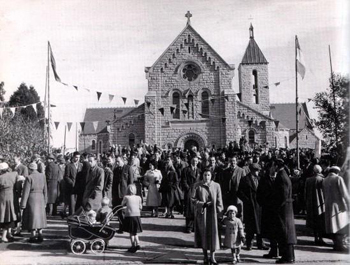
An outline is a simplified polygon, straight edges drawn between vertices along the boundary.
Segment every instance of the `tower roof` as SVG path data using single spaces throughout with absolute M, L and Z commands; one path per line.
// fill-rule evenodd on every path
M 249 30 L 250 39 L 244 55 L 241 63 L 244 64 L 268 64 L 268 62 L 260 49 L 257 44 L 254 38 L 254 29 L 251 23 Z

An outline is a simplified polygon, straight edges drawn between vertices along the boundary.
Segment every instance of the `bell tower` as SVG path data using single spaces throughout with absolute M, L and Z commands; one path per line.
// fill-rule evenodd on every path
M 254 38 L 254 29 L 251 23 L 249 30 L 249 42 L 241 62 L 238 69 L 239 75 L 239 84 L 241 96 L 241 102 L 246 105 L 266 115 L 268 115 L 270 110 L 269 93 L 268 63 L 268 62 L 260 49 L 257 44 Z

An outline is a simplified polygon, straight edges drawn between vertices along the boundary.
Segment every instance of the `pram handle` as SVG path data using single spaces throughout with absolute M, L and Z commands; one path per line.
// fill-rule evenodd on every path
M 104 221 L 104 224 L 99 231 L 100 232 L 102 231 L 107 224 L 109 219 L 120 211 L 127 208 L 125 207 L 127 206 L 120 205 L 116 205 L 118 206 L 115 206 L 112 210 L 106 217 Z

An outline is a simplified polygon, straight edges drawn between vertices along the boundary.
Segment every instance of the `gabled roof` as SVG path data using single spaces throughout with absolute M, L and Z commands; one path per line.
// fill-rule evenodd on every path
M 280 123 L 284 125 L 286 127 L 292 130 L 296 130 L 296 108 L 295 103 L 277 103 L 273 104 L 270 104 L 270 108 L 273 118 L 280 121 Z M 298 113 L 300 110 L 299 119 L 299 130 L 301 130 L 307 127 L 312 130 L 313 128 L 310 123 L 309 120 L 310 120 L 308 112 L 306 103 L 300 103 L 298 109 Z
M 85 125 L 84 130 L 81 134 L 94 134 L 98 133 L 107 132 L 106 127 L 106 121 L 108 120 L 112 122 L 114 120 L 130 112 L 135 108 L 133 107 L 119 107 L 115 108 L 87 108 L 85 114 L 84 119 Z M 98 121 L 98 124 L 96 132 L 93 125 L 94 121 Z
M 253 27 L 251 24 L 249 31 L 250 29 L 250 39 L 247 47 L 241 62 L 243 64 L 268 64 L 268 62 L 257 44 L 254 38 L 254 34 Z
M 299 131 L 299 136 L 300 134 L 303 130 L 305 130 L 310 131 L 308 132 L 312 134 L 312 135 L 318 139 L 320 139 L 313 131 L 313 130 L 307 127 L 304 127 L 303 129 Z M 290 144 L 294 139 L 296 139 L 297 134 L 295 133 L 291 135 L 290 135 L 289 140 Z
M 219 60 L 228 68 L 232 70 L 234 69 L 234 67 L 226 62 L 216 51 L 212 48 L 190 24 L 187 24 L 186 26 L 175 39 L 161 55 L 155 62 L 152 66 L 151 69 L 160 61 L 167 52 L 178 40 L 183 34 L 186 30 L 190 31 L 195 34 L 197 38 L 199 38 L 201 42 L 202 42 L 207 46 L 208 46 L 215 57 Z M 146 71 L 150 69 L 147 66 Z

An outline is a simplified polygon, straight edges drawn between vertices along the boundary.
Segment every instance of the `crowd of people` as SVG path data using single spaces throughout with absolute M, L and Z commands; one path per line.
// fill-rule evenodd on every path
M 195 246 L 203 249 L 204 261 L 216 264 L 215 251 L 224 246 L 231 249 L 233 262 L 240 262 L 240 245 L 245 244 L 247 251 L 252 250 L 254 235 L 258 249 L 268 249 L 263 240 L 270 241 L 270 249 L 265 258 L 280 258 L 275 263 L 291 263 L 295 261 L 294 246 L 297 242 L 294 221 L 295 214 L 306 214 L 306 225 L 313 231 L 316 245 L 325 244 L 323 238 L 325 234 L 331 235 L 334 243 L 334 248 L 338 250 L 342 248 L 342 237 L 348 230 L 350 202 L 349 191 L 349 166 L 346 162 L 343 168 L 339 168 L 331 157 L 315 158 L 312 151 L 302 151 L 300 157 L 300 167 L 297 166 L 296 150 L 274 150 L 266 148 L 248 152 L 233 142 L 225 148 L 217 150 L 212 148 L 184 150 L 178 149 L 162 150 L 156 146 L 140 144 L 132 148 L 111 148 L 110 152 L 101 155 L 73 153 L 69 155 L 50 154 L 45 157 L 35 154 L 30 160 L 22 163 L 20 155 L 15 156 L 14 161 L 8 161 L 0 156 L 0 227 L 2 231 L 1 242 L 9 242 L 24 229 L 31 231 L 29 242 L 42 242 L 47 216 L 59 214 L 64 218 L 75 213 L 81 208 L 88 211 L 101 212 L 101 207 L 114 208 L 121 205 L 127 206 L 127 210 L 118 212 L 119 229 L 118 233 L 129 232 L 132 246 L 128 251 L 135 252 L 140 248 L 140 242 L 137 234 L 142 232 L 141 215 L 142 206 L 149 207 L 153 217 L 161 217 L 159 207 L 164 208 L 163 218 L 175 218 L 174 211 L 181 212 L 185 216 L 184 233 L 194 233 Z M 223 230 L 225 237 L 223 245 L 220 238 Z M 57 205 L 62 205 L 62 212 L 57 212 Z

